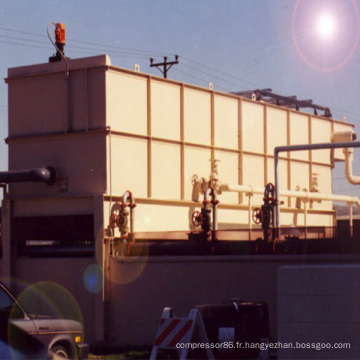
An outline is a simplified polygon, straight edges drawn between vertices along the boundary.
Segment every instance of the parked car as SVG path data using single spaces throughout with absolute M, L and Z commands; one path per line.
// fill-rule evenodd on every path
M 83 359 L 87 358 L 89 346 L 84 343 L 83 328 L 80 322 L 73 320 L 56 318 L 48 316 L 33 315 L 29 315 L 4 284 L 0 282 L 0 359 L 7 358 L 2 356 L 1 349 L 6 347 L 1 344 L 7 344 L 7 351 L 11 352 L 12 358 L 25 359 L 33 358 L 40 359 L 52 358 L 79 359 Z M 25 357 L 21 357 L 23 353 Z
M 16 326 L 8 319 L 3 319 L 4 312 L 1 312 L 0 319 L 0 359 L 5 360 L 28 360 L 32 359 L 41 360 L 54 360 L 54 357 L 44 345 L 35 338 Z

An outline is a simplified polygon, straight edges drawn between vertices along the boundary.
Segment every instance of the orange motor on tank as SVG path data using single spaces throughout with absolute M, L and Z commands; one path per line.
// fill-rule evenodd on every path
M 55 26 L 55 44 L 53 41 L 50 36 L 48 30 L 48 34 L 49 38 L 55 47 L 56 49 L 56 54 L 49 58 L 49 62 L 52 62 L 61 61 L 63 57 L 65 57 L 64 49 L 65 45 L 65 24 L 63 23 L 52 23 L 50 24 Z

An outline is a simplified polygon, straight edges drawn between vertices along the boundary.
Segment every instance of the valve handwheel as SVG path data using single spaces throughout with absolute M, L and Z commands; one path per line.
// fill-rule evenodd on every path
M 198 177 L 195 173 L 192 177 L 191 182 L 193 187 L 198 181 Z
M 255 224 L 259 224 L 263 222 L 264 216 L 263 212 L 260 208 L 256 208 L 255 210 L 254 208 L 252 215 L 252 219 Z
M 202 223 L 202 214 L 198 211 L 194 211 L 192 215 L 192 224 L 195 226 L 200 226 Z

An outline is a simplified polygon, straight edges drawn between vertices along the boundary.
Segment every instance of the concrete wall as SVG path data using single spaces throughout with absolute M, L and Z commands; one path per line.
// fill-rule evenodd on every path
M 323 350 L 307 349 L 282 349 L 279 353 L 279 359 L 360 359 L 360 313 L 359 309 L 360 297 L 360 264 L 348 264 L 346 265 L 308 265 L 280 267 L 278 271 L 278 297 L 277 302 L 278 312 L 278 340 L 282 343 L 318 344 L 323 343 L 333 346 L 337 343 L 348 343 L 351 347 L 347 349 L 327 349 Z
M 100 312 L 104 306 L 105 337 L 110 346 L 140 346 L 153 344 L 163 307 L 172 307 L 178 316 L 187 316 L 190 305 L 218 303 L 236 297 L 245 301 L 265 301 L 269 307 L 271 341 L 351 342 L 351 352 L 319 353 L 298 353 L 281 352 L 281 359 L 330 358 L 354 359 L 359 357 L 358 338 L 359 265 L 350 265 L 360 260 L 358 256 L 332 255 L 310 256 L 259 255 L 255 256 L 210 256 L 111 258 L 105 281 L 105 288 L 94 286 L 101 277 L 90 285 L 85 280 L 96 264 L 96 260 L 89 258 L 19 258 L 16 263 L 16 271 L 12 280 L 15 292 L 32 312 L 47 314 L 52 311 L 57 316 L 83 317 L 87 342 L 95 344 L 97 329 L 102 327 Z M 42 296 L 28 296 L 37 281 L 42 291 Z M 99 307 L 98 299 L 104 289 L 104 303 Z M 352 357 L 355 351 L 357 357 Z
M 108 296 L 107 327 L 108 335 L 112 340 L 113 344 L 126 345 L 151 345 L 154 340 L 162 311 L 164 307 L 172 307 L 178 316 L 187 316 L 190 305 L 216 303 L 226 301 L 234 297 L 247 301 L 266 301 L 269 306 L 271 341 L 278 341 L 277 320 L 277 314 L 280 305 L 280 314 L 283 314 L 282 292 L 279 299 L 277 292 L 277 283 L 278 269 L 285 264 L 296 264 L 347 263 L 355 261 L 353 256 L 275 256 L 184 257 L 161 257 L 118 259 L 112 259 L 110 263 L 110 290 Z M 325 289 L 327 284 L 318 278 L 317 284 Z M 284 336 L 285 329 L 280 325 L 280 336 Z M 341 316 L 341 309 L 337 309 L 337 316 Z M 293 305 L 290 300 L 287 305 L 287 309 Z M 357 336 L 354 327 L 352 337 Z M 280 284 L 284 283 L 280 274 Z M 296 286 L 289 284 L 289 288 Z M 328 332 L 324 332 L 325 339 Z M 340 274 L 336 279 L 341 279 Z M 317 321 L 314 316 L 313 322 Z

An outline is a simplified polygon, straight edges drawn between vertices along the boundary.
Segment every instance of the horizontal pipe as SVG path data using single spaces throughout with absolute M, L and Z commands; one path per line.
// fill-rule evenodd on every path
M 0 172 L 0 183 L 7 183 L 28 182 L 43 182 L 51 186 L 55 181 L 56 175 L 55 169 L 51 167 L 46 168 L 35 168 L 27 170 L 9 171 Z
M 343 195 L 330 194 L 317 192 L 303 191 L 298 191 L 284 190 L 279 192 L 279 196 L 286 196 L 290 197 L 299 198 L 303 200 L 316 200 L 333 201 L 344 202 L 348 204 L 355 204 L 360 210 L 360 201 L 358 197 L 347 196 Z M 221 184 L 219 187 L 219 193 L 224 192 L 237 192 L 246 193 L 250 195 L 257 194 L 263 194 L 265 189 L 259 188 L 254 188 L 251 186 L 241 185 Z
M 283 146 L 275 147 L 274 150 L 275 155 L 279 153 L 279 152 L 292 151 L 312 150 L 325 149 L 347 148 L 352 147 L 350 148 L 355 148 L 360 147 L 360 141 L 356 141 L 352 142 L 332 143 L 327 143 L 307 144 L 295 145 Z
M 262 194 L 264 193 L 264 189 L 262 188 L 253 188 L 252 186 L 248 185 L 240 185 L 224 184 L 220 184 L 218 191 L 219 195 L 220 194 L 223 192 L 236 192 L 254 194 Z
M 355 204 L 360 210 L 360 202 L 359 198 L 355 197 L 323 193 L 318 192 L 302 191 L 298 191 L 282 190 L 284 191 L 280 191 L 280 196 L 286 196 L 299 198 L 305 200 L 316 200 L 333 201 L 344 202 L 348 204 Z
M 353 141 L 351 142 L 327 143 L 310 144 L 292 145 L 275 147 L 274 151 L 275 183 L 275 198 L 277 203 L 279 198 L 279 187 L 278 170 L 279 152 L 295 151 L 312 150 L 325 149 L 348 148 L 356 148 L 360 147 L 360 141 Z M 279 228 L 280 226 L 280 208 L 278 202 L 276 205 L 276 227 Z

